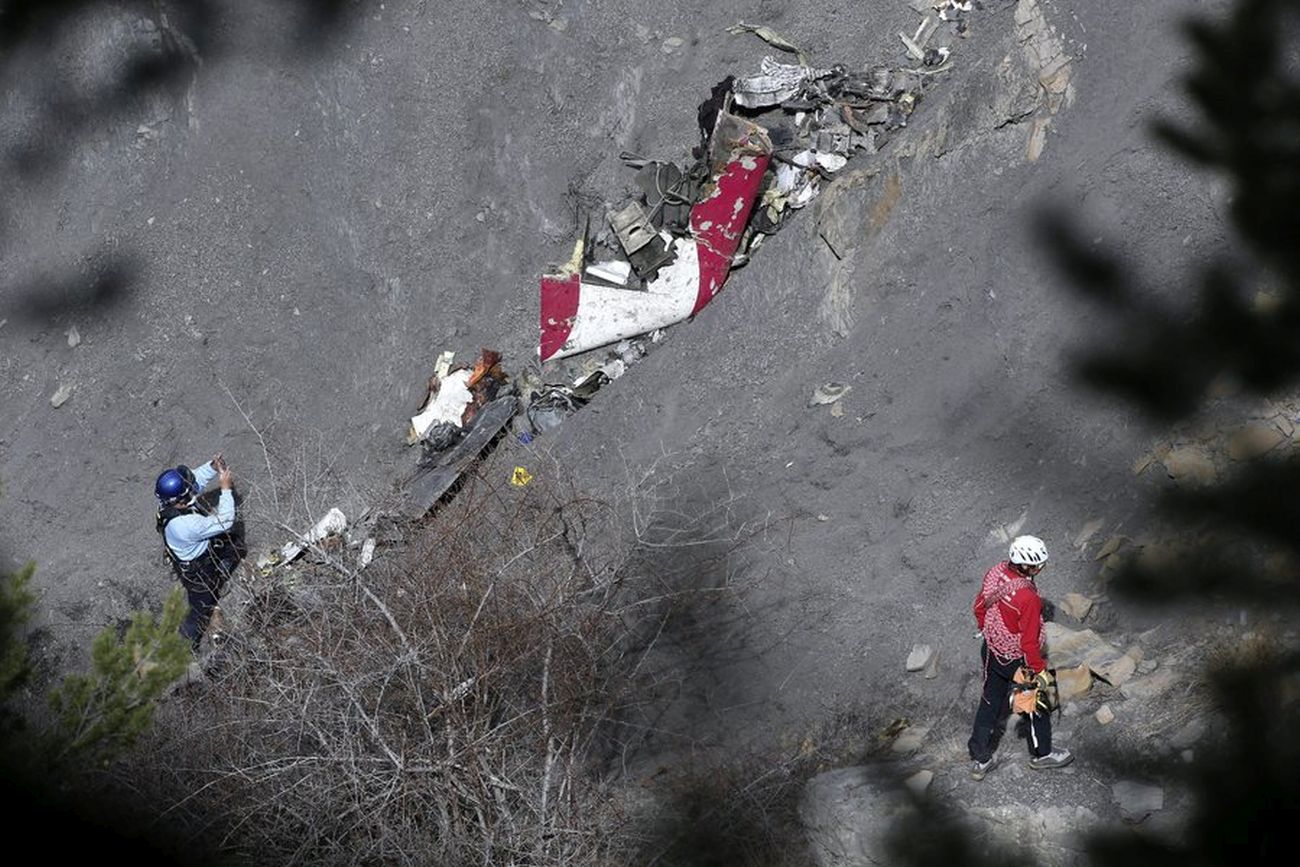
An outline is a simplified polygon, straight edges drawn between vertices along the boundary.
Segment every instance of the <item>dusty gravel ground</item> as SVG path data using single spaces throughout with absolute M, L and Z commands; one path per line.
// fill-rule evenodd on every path
M 254 548 L 338 504 L 350 514 L 382 503 L 413 462 L 400 440 L 439 350 L 498 347 L 515 366 L 535 358 L 537 275 L 570 252 L 576 192 L 614 199 L 631 181 L 618 152 L 682 159 L 695 139 L 695 106 L 725 74 L 751 70 L 768 50 L 757 38 L 724 34 L 738 20 L 777 27 L 820 63 L 898 61 L 897 31 L 914 29 L 918 17 L 902 0 L 692 3 L 607 1 L 451 3 L 375 2 L 320 52 L 283 52 L 288 24 L 263 2 L 222 24 L 236 50 L 205 63 L 189 86 L 78 136 L 54 176 L 6 190 L 0 239 L 0 481 L 0 533 L 8 562 L 38 561 L 39 629 L 47 672 L 78 664 L 94 631 L 160 599 L 171 585 L 152 525 L 152 479 L 162 467 L 224 450 L 240 479 Z M 596 491 L 652 469 L 697 513 L 727 500 L 733 523 L 766 528 L 721 576 L 743 593 L 705 643 L 680 649 L 711 664 L 687 683 L 658 748 L 801 728 L 848 706 L 891 718 L 896 707 L 941 709 L 977 672 L 967 606 L 983 570 L 1003 554 L 997 528 L 1014 524 L 1044 537 L 1055 556 L 1041 583 L 1049 597 L 1091 587 L 1098 543 L 1137 526 L 1143 485 L 1128 468 L 1152 435 L 1125 412 L 1073 386 L 1069 353 L 1106 333 L 1045 259 L 1035 229 L 1040 207 L 1058 206 L 1176 291 L 1182 265 L 1222 241 L 1222 190 L 1151 144 L 1146 125 L 1156 114 L 1183 112 L 1176 79 L 1188 58 L 1176 22 L 1215 3 L 1040 0 L 1038 7 L 1070 61 L 1070 98 L 1046 105 L 1010 1 L 987 0 L 907 129 L 880 155 L 855 159 L 840 184 L 765 245 L 717 301 L 538 448 L 552 449 Z M 32 280 L 44 274 L 92 276 L 114 254 L 138 267 L 121 304 L 47 315 L 31 304 Z M 51 77 L 89 76 L 112 46 L 148 30 L 125 11 L 58 50 Z M 38 77 L 8 81 L 0 143 L 26 142 L 41 107 Z M 935 645 L 943 665 L 936 681 L 902 681 L 904 657 L 918 640 Z M 838 208 L 855 220 L 856 252 L 838 260 L 817 234 Z M 831 380 L 852 384 L 839 415 L 806 405 L 814 386 Z M 961 743 L 970 710 L 961 702 L 939 724 Z M 1056 799 L 1089 798 L 1082 776 L 1059 777 Z M 1071 543 L 1096 518 L 1104 525 L 1081 549 Z M 1036 122 L 1046 131 L 1040 155 L 1028 159 Z M 853 186 L 850 172 L 870 165 L 881 174 Z M 57 410 L 49 399 L 65 383 L 73 396 Z

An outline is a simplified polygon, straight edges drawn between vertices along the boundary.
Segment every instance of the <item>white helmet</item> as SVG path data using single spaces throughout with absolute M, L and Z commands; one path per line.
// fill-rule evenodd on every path
M 1012 564 L 1032 566 L 1042 566 L 1048 561 L 1048 551 L 1043 541 L 1037 537 L 1028 535 L 1016 537 L 1011 543 L 1009 551 L 1009 559 Z

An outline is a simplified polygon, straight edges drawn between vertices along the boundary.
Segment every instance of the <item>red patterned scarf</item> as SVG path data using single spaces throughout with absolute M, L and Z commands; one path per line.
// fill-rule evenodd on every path
M 1023 657 L 1019 633 L 1010 631 L 1002 616 L 1001 604 L 1010 600 L 1019 590 L 1036 587 L 1032 581 L 1018 573 L 1004 562 L 999 569 L 994 570 L 990 580 L 986 580 L 981 590 L 984 602 L 985 614 L 983 634 L 991 652 L 1001 663 L 1008 664 Z

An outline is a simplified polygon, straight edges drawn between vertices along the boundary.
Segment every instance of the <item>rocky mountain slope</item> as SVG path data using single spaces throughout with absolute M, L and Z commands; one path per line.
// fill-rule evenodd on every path
M 660 733 L 645 742 L 644 768 L 745 743 L 800 745 L 844 713 L 860 721 L 862 756 L 880 751 L 989 828 L 1027 828 L 1052 861 L 1077 858 L 1073 833 L 1092 822 L 1175 822 L 1184 804 L 1172 790 L 1163 799 L 1099 759 L 1112 743 L 1193 752 L 1204 731 L 1194 677 L 1205 650 L 1185 646 L 1185 621 L 1122 607 L 1106 595 L 1108 557 L 1143 540 L 1145 494 L 1231 453 L 1152 429 L 1073 382 L 1071 352 L 1107 334 L 1041 252 L 1043 209 L 1056 209 L 1176 292 L 1180 267 L 1220 241 L 1224 190 L 1150 142 L 1148 121 L 1185 112 L 1176 83 L 1188 53 L 1175 28 L 1187 4 L 986 0 L 907 124 L 881 153 L 857 157 L 816 202 L 765 243 L 716 300 L 549 437 L 501 446 L 535 473 L 561 466 L 594 492 L 654 477 L 688 515 L 719 514 L 714 532 L 746 535 L 735 556 L 699 577 L 734 591 L 709 620 L 665 644 L 692 665 Z M 186 85 L 84 131 L 53 177 L 23 184 L 4 207 L 0 471 L 6 556 L 38 560 L 46 672 L 76 665 L 95 630 L 161 598 L 169 584 L 152 526 L 151 480 L 160 468 L 223 449 L 239 476 L 253 546 L 271 547 L 336 505 L 350 515 L 381 508 L 415 463 L 400 438 L 439 351 L 495 347 L 521 372 L 535 357 L 537 276 L 569 255 L 579 202 L 614 201 L 632 182 L 620 151 L 681 161 L 695 142 L 695 107 L 724 75 L 752 71 L 771 47 L 725 29 L 738 21 L 775 27 L 819 64 L 896 62 L 926 3 L 728 2 L 710 4 L 492 0 L 487 10 L 411 1 L 372 4 L 318 53 L 283 59 L 278 13 L 257 3 L 224 23 L 229 52 L 205 61 Z M 968 607 L 980 576 L 1019 531 L 1043 536 L 1054 556 L 1040 583 L 1051 599 L 1082 593 L 1093 608 L 1063 625 L 1094 630 L 1133 666 L 1067 703 L 1060 731 L 1080 757 L 1068 770 L 1036 775 L 1010 760 L 980 785 L 966 778 L 964 747 L 979 671 Z M 109 63 L 118 45 L 158 39 L 158 24 L 130 13 L 105 13 L 108 22 L 58 44 L 58 82 L 73 88 Z M 93 277 L 117 266 L 133 275 L 117 304 L 47 313 L 34 293 L 42 275 Z M 24 142 L 41 117 L 39 92 L 11 82 L 0 138 Z M 804 820 L 820 828 L 839 810 L 861 815 L 842 770 Z M 1247 643 L 1258 625 L 1236 621 L 1201 631 L 1208 645 Z M 1273 447 L 1290 448 L 1294 407 L 1263 411 Z M 815 388 L 830 381 L 853 387 L 833 405 L 809 405 Z M 916 644 L 930 647 L 930 670 L 908 674 L 904 664 Z

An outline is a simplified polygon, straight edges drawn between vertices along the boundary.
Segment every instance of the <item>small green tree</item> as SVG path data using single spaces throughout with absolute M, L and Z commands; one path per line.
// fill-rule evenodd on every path
M 136 613 L 129 628 L 120 639 L 112 626 L 98 634 L 92 649 L 92 673 L 66 676 L 61 686 L 50 693 L 50 703 L 56 715 L 56 755 L 62 759 L 76 758 L 106 763 L 130 745 L 147 728 L 163 690 L 186 671 L 191 660 L 189 644 L 177 632 L 185 611 L 185 602 L 178 587 L 168 598 L 158 619 L 143 611 Z
M 35 597 L 27 587 L 35 570 L 35 563 L 29 563 L 16 573 L 0 575 L 0 706 L 5 703 L 24 678 L 28 670 L 27 645 L 23 636 L 23 627 L 30 615 L 30 606 Z

